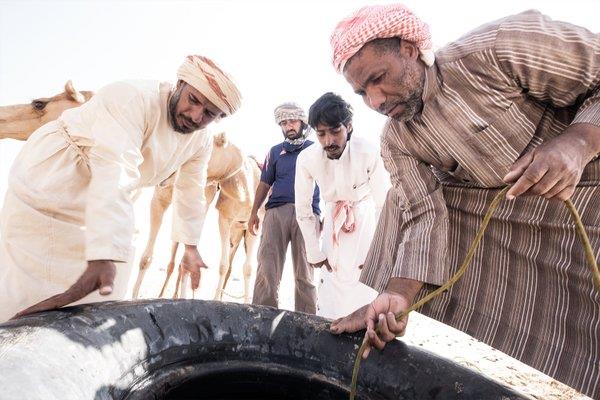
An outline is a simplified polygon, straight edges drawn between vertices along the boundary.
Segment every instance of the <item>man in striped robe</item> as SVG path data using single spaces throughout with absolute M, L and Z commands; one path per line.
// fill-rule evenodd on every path
M 597 259 L 600 250 L 600 36 L 580 27 L 548 19 L 536 11 L 529 11 L 484 25 L 433 54 L 427 26 L 402 5 L 365 7 L 339 24 L 332 37 L 335 66 L 369 107 L 389 117 L 381 138 L 382 155 L 393 182 L 360 279 L 381 293 L 372 304 L 332 324 L 334 334 L 367 328 L 368 344 L 380 349 L 397 335 L 403 334 L 408 320 L 395 321 L 395 317 L 424 295 L 447 281 L 461 264 L 493 197 L 508 183 L 514 184 L 495 214 L 466 274 L 449 290 L 424 306 L 420 311 L 469 334 L 595 398 L 600 398 L 600 294 L 596 289 L 571 217 L 561 200 L 571 199 L 581 214 Z

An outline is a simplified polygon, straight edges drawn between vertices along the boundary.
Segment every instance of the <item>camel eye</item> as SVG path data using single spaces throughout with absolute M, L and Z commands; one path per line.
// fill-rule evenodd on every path
M 40 111 L 44 109 L 47 103 L 43 101 L 39 100 L 35 100 L 33 101 L 32 102 L 32 107 L 36 110 Z

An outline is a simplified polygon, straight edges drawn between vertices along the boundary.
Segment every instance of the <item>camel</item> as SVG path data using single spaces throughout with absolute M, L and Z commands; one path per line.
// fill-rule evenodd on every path
M 228 142 L 224 133 L 214 136 L 214 148 L 209 161 L 206 192 L 207 207 L 219 191 L 216 207 L 219 212 L 219 227 L 221 238 L 221 252 L 219 284 L 214 299 L 221 300 L 231 269 L 232 260 L 243 237 L 246 253 L 244 268 L 245 287 L 244 292 L 245 302 L 250 302 L 249 284 L 256 252 L 256 238 L 248 232 L 247 225 L 260 173 L 258 163 L 252 157 L 244 156 L 238 147 Z M 65 92 L 50 98 L 41 98 L 33 100 L 31 104 L 0 106 L 0 139 L 7 138 L 26 140 L 34 131 L 47 122 L 57 119 L 64 110 L 78 106 L 89 100 L 94 94 L 90 91 L 76 91 L 70 79 L 65 85 Z M 134 298 L 137 298 L 142 280 L 151 262 L 153 249 L 163 215 L 171 201 L 174 176 L 155 188 L 151 206 L 151 227 L 148 243 L 139 264 L 140 269 L 134 289 Z M 177 246 L 175 242 L 167 271 L 167 276 L 160 294 L 162 296 L 170 275 L 173 271 Z M 177 287 L 175 296 L 180 296 L 183 292 Z M 180 274 L 178 284 L 184 278 Z
M 66 82 L 64 92 L 49 98 L 39 98 L 34 100 L 29 104 L 24 104 L 5 106 L 0 106 L 0 139 L 6 138 L 10 138 L 18 140 L 25 140 L 38 128 L 48 122 L 57 119 L 64 110 L 79 106 L 91 98 L 94 92 L 89 91 L 84 91 L 80 92 L 74 89 L 72 82 L 70 80 Z
M 219 213 L 219 228 L 221 240 L 221 256 L 219 266 L 219 281 L 214 300 L 222 300 L 225 286 L 230 275 L 232 260 L 243 238 L 246 256 L 243 268 L 244 282 L 244 302 L 250 303 L 250 279 L 256 258 L 257 238 L 248 231 L 248 224 L 256 190 L 260 177 L 260 167 L 254 158 L 244 155 L 240 149 L 228 141 L 224 133 L 213 136 L 213 151 L 209 160 L 207 174 L 207 185 L 205 191 L 207 208 L 219 191 L 216 206 Z M 151 204 L 151 213 L 149 238 L 139 264 L 139 273 L 133 291 L 133 298 L 137 298 L 145 274 L 152 260 L 152 254 L 164 213 L 171 203 L 175 176 L 171 176 L 155 188 Z M 167 267 L 167 275 L 158 297 L 163 296 L 174 269 L 178 243 L 173 243 L 170 261 Z M 176 283 L 174 298 L 185 296 L 186 279 L 180 267 Z

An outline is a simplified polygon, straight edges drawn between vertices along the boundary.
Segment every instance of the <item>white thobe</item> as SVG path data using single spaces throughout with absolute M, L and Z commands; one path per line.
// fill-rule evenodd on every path
M 337 318 L 346 315 L 372 301 L 378 292 L 359 282 L 360 270 L 369 249 L 378 219 L 390 186 L 389 177 L 384 168 L 378 149 L 363 138 L 353 136 L 347 143 L 343 152 L 339 159 L 329 159 L 320 145 L 314 145 L 303 151 L 298 157 L 296 166 L 295 189 L 296 216 L 305 241 L 308 262 L 314 264 L 327 259 L 334 272 L 322 269 L 318 291 L 317 314 L 328 318 Z M 337 245 L 333 239 L 333 212 L 337 201 L 350 201 L 354 206 L 354 212 L 356 219 L 356 229 L 350 233 L 339 230 Z M 320 247 L 318 233 L 314 231 L 315 219 L 311 206 L 313 189 L 315 184 L 319 186 L 325 205 L 322 247 Z
M 88 260 L 113 260 L 118 262 L 114 293 L 109 296 L 89 295 L 78 303 L 125 298 L 131 271 L 134 225 L 132 193 L 140 187 L 156 185 L 177 171 L 173 201 L 173 240 L 187 244 L 198 244 L 205 215 L 205 196 L 206 170 L 212 149 L 212 139 L 206 129 L 185 135 L 174 131 L 168 122 L 168 97 L 172 88 L 171 84 L 147 81 L 116 82 L 102 89 L 88 102 L 77 108 L 66 110 L 59 119 L 40 127 L 26 142 L 11 169 L 8 188 L 0 220 L 0 321 L 4 321 L 18 311 L 50 296 L 66 290 L 85 270 Z

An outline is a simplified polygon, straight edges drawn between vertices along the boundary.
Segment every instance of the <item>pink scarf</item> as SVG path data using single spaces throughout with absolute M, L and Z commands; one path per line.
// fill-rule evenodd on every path
M 339 245 L 338 239 L 340 230 L 346 233 L 351 233 L 355 231 L 356 227 L 356 222 L 354 210 L 355 210 L 355 206 L 353 202 L 340 200 L 336 202 L 333 212 L 333 232 L 332 236 L 334 245 Z

